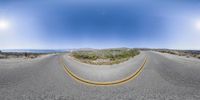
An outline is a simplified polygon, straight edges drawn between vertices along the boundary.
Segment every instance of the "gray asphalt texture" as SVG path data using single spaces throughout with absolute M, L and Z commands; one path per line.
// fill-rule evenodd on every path
M 12 60 L 13 61 L 0 60 L 0 100 L 200 100 L 200 60 L 193 58 L 180 57 L 178 56 L 150 51 L 142 51 L 141 54 L 130 60 L 126 62 L 122 63 L 118 65 L 108 66 L 98 66 L 83 64 L 73 60 L 66 55 L 51 55 L 31 60 L 18 61 Z M 76 81 L 66 74 L 64 70 L 62 65 L 60 64 L 59 59 L 63 59 L 65 64 L 68 65 L 70 70 L 71 70 L 79 76 L 88 79 L 98 81 L 104 81 L 115 80 L 120 79 L 134 72 L 143 62 L 145 56 L 149 57 L 145 65 L 144 69 L 140 75 L 136 78 L 124 84 L 113 86 L 92 86 L 83 84 Z

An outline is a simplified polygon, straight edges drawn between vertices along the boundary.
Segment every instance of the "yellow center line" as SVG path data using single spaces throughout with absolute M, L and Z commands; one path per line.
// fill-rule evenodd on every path
M 143 63 L 134 73 L 127 77 L 119 80 L 106 82 L 101 82 L 88 80 L 80 77 L 73 73 L 64 63 L 63 59 L 61 60 L 60 58 L 60 64 L 63 65 L 64 70 L 70 77 L 78 82 L 83 83 L 88 85 L 99 86 L 106 86 L 117 85 L 126 83 L 131 80 L 135 79 L 142 71 L 144 69 L 144 65 L 145 65 L 147 61 L 147 57 L 146 56 Z

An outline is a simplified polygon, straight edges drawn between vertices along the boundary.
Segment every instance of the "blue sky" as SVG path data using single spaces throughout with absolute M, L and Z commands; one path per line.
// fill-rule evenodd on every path
M 123 0 L 113 1 L 109 0 L 93 1 L 86 0 L 78 1 L 55 0 L 43 1 L 36 0 L 30 1 L 21 0 L 17 1 L 9 0 L 7 1 L 0 1 L 0 49 L 57 49 L 80 48 L 111 48 L 122 47 L 139 48 L 143 47 L 148 48 L 160 48 L 183 49 L 200 49 L 200 1 L 196 0 L 135 0 L 129 1 Z

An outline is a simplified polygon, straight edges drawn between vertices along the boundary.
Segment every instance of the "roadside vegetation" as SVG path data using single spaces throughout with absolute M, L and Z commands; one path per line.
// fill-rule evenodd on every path
M 122 49 L 107 49 L 99 50 L 83 51 L 75 51 L 71 53 L 71 56 L 77 59 L 82 62 L 91 64 L 100 65 L 107 65 L 116 64 L 126 61 L 131 58 L 139 54 L 139 51 L 135 49 L 130 49 L 124 48 Z
M 18 58 L 31 59 L 36 58 L 42 55 L 43 55 L 45 54 L 39 53 L 19 53 L 15 52 L 17 53 L 13 52 L 1 52 L 0 50 L 0 59 L 7 59 L 14 58 Z
M 194 57 L 200 59 L 200 51 L 194 50 L 159 50 L 159 52 L 172 54 L 175 55 L 182 56 L 186 56 L 187 58 L 192 57 Z

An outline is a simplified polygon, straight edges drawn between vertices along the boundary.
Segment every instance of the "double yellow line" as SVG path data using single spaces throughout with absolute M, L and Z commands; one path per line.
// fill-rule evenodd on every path
M 143 64 L 132 74 L 129 76 L 119 80 L 106 82 L 101 82 L 88 80 L 80 77 L 73 73 L 64 63 L 63 59 L 60 59 L 60 62 L 63 66 L 64 70 L 70 77 L 78 82 L 89 85 L 98 86 L 105 86 L 118 85 L 122 84 L 134 79 L 141 73 L 144 68 L 144 64 L 145 65 L 147 61 L 147 57 L 145 57 Z

